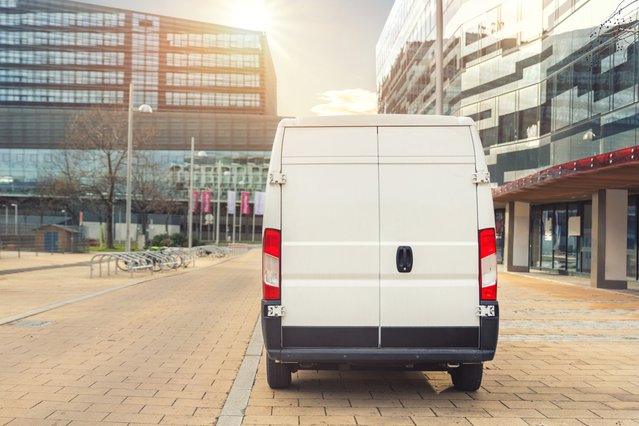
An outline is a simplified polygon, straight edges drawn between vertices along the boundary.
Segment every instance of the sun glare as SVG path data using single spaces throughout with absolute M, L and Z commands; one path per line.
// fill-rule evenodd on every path
M 259 31 L 266 31 L 268 26 L 269 17 L 268 10 L 265 4 L 265 0 L 235 0 L 234 3 L 235 3 L 233 13 L 233 25 L 242 28 Z

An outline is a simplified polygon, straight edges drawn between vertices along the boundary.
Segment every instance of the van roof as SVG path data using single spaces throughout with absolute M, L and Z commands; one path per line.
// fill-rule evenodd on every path
M 381 114 L 377 115 L 355 115 L 303 117 L 283 119 L 279 125 L 286 127 L 347 127 L 370 126 L 469 126 L 474 124 L 473 119 L 466 117 L 427 115 L 391 114 Z

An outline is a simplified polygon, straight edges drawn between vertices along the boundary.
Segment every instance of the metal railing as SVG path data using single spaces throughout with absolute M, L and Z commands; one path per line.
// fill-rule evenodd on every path
M 116 274 L 120 271 L 127 273 L 132 277 L 134 272 L 147 271 L 151 273 L 185 268 L 191 265 L 195 267 L 195 258 L 209 256 L 220 258 L 233 256 L 245 253 L 253 247 L 246 245 L 235 245 L 227 246 L 205 245 L 190 249 L 182 248 L 167 248 L 155 251 L 115 252 L 102 253 L 94 255 L 89 262 L 90 274 L 91 279 L 96 272 L 98 277 Z

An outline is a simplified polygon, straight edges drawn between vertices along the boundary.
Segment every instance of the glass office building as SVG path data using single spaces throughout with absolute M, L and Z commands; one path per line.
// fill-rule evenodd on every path
M 443 0 L 444 113 L 471 117 L 477 123 L 493 184 L 497 186 L 522 178 L 545 168 L 637 145 L 639 62 L 638 50 L 639 4 L 629 0 Z M 396 0 L 377 44 L 377 80 L 379 113 L 433 114 L 435 110 L 435 0 Z M 590 207 L 589 200 L 565 200 L 565 203 L 532 207 L 530 267 L 568 272 L 590 272 L 589 253 L 590 247 L 588 214 Z M 631 191 L 629 199 L 628 228 L 628 276 L 637 278 L 636 198 Z M 580 235 L 568 233 L 568 219 L 573 216 L 582 217 Z
M 154 127 L 155 135 L 147 148 L 150 156 L 166 169 L 167 181 L 187 183 L 191 136 L 196 139 L 196 150 L 208 152 L 207 159 L 196 162 L 195 174 L 196 187 L 216 188 L 221 175 L 222 195 L 229 189 L 254 191 L 263 189 L 271 146 L 279 118 L 276 112 L 276 79 L 266 35 L 261 32 L 62 0 L 0 0 L 0 195 L 12 200 L 28 198 L 37 182 L 57 159 L 69 125 L 78 114 L 92 107 L 126 109 L 129 101 L 129 83 L 134 84 L 133 107 L 148 103 L 153 109 L 152 115 L 135 114 L 134 122 Z

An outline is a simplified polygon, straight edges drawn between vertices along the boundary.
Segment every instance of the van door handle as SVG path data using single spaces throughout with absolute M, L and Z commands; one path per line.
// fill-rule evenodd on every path
M 403 273 L 407 273 L 411 272 L 413 264 L 413 257 L 412 248 L 409 246 L 401 246 L 397 248 L 396 256 L 396 260 L 397 268 L 398 272 Z

